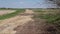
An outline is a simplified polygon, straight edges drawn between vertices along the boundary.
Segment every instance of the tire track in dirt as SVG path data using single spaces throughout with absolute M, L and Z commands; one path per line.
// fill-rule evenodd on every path
M 34 19 L 30 18 L 34 16 L 31 14 L 35 13 L 31 10 L 29 10 L 27 9 L 23 14 L 19 15 L 16 16 L 5 20 L 0 21 L 0 34 L 15 34 L 17 32 L 13 30 L 15 28 L 19 25 L 24 25 L 25 23 L 29 23 L 28 22 L 33 20 Z

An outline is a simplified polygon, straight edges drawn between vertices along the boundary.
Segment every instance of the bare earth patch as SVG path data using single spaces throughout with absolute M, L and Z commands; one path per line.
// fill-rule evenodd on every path
M 8 14 L 9 13 L 15 12 L 15 10 L 0 10 L 0 15 Z

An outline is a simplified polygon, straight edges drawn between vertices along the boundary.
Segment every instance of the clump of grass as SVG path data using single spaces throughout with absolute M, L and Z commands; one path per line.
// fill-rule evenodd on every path
M 16 10 L 15 12 L 8 14 L 2 15 L 0 16 L 0 20 L 1 20 L 13 17 L 17 15 L 22 12 L 24 12 L 24 9 L 18 9 L 20 10 Z

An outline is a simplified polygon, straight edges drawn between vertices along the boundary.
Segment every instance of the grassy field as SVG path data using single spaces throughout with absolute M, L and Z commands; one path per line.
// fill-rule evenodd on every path
M 35 17 L 39 18 L 46 19 L 49 21 L 47 22 L 53 22 L 59 20 L 60 20 L 60 10 L 55 9 L 57 10 L 53 9 L 52 10 L 46 9 L 48 10 L 38 10 L 34 12 L 38 15 Z
M 1 20 L 13 17 L 19 14 L 20 13 L 24 12 L 25 9 L 17 9 L 16 11 L 11 13 L 2 15 L 0 16 L 0 20 Z M 3 10 L 5 10 L 4 8 Z M 11 9 L 10 8 L 10 10 L 11 10 Z
M 54 25 L 55 29 L 56 27 L 57 33 L 58 34 L 60 34 L 60 9 L 42 9 L 40 10 L 34 10 L 35 14 L 34 18 L 46 19 L 47 20 L 47 24 L 52 25 Z

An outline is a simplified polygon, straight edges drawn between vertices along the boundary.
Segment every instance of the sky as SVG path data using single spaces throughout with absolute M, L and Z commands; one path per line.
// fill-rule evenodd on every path
M 57 6 L 54 4 L 50 3 L 45 0 L 0 0 L 0 8 L 4 8 L 2 7 L 7 8 L 55 8 Z

